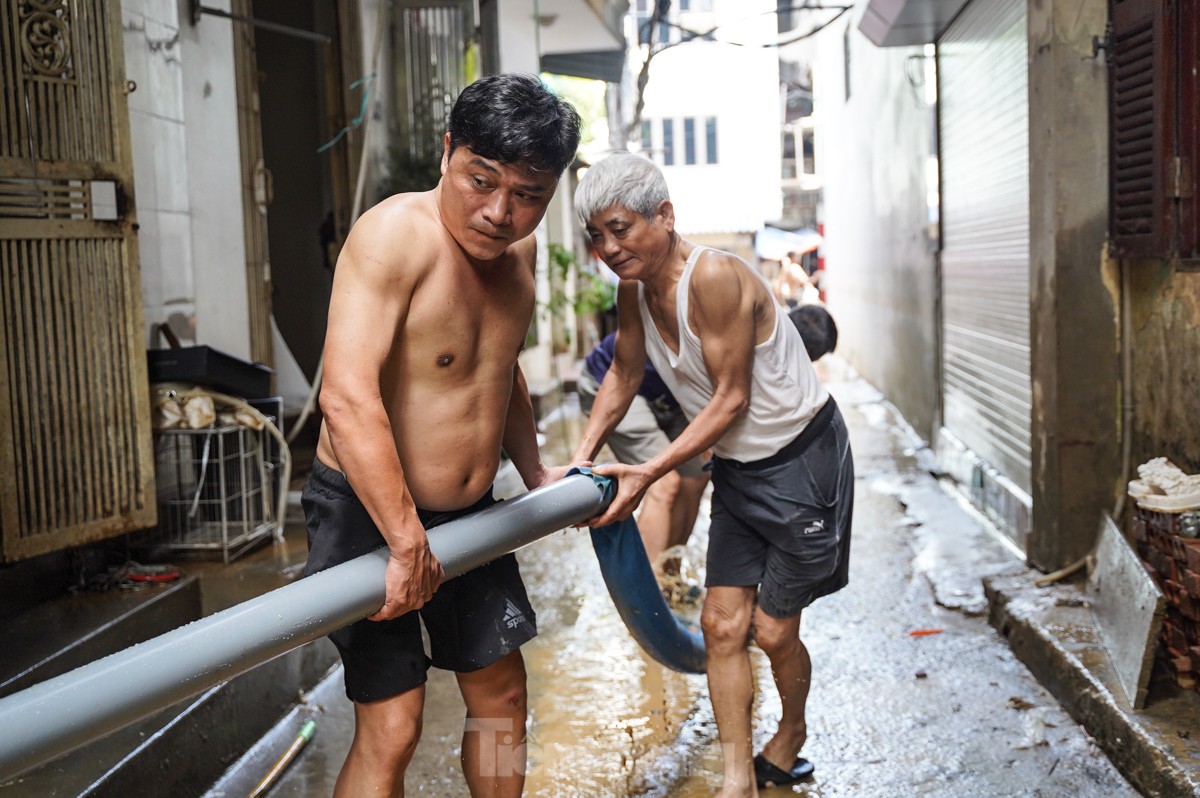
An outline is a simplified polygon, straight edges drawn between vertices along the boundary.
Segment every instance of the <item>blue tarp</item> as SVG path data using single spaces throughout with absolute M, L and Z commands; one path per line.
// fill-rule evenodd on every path
M 817 231 L 807 228 L 792 232 L 766 225 L 755 234 L 755 253 L 760 259 L 780 260 L 791 253 L 806 253 L 817 249 L 823 244 L 823 238 Z

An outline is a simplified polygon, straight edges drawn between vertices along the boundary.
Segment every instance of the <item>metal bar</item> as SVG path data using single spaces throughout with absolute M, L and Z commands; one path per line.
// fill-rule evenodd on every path
M 224 18 L 281 34 L 319 43 L 326 44 L 331 43 L 331 37 L 299 28 L 256 18 L 231 13 L 223 10 L 200 5 L 195 7 L 196 14 L 206 14 Z
M 383 603 L 387 548 L 382 548 L 76 669 L 0 700 L 0 728 L 20 731 L 0 736 L 0 783 L 50 760 L 375 612 Z M 589 476 L 578 474 L 430 530 L 430 546 L 450 579 L 562 528 L 594 517 L 605 505 L 600 490 Z

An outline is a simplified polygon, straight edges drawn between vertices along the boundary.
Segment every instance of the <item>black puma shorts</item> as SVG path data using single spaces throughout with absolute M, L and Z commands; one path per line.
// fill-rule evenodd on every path
M 771 617 L 786 618 L 795 616 L 816 599 L 845 587 L 848 581 L 850 540 L 854 489 L 854 472 L 847 427 L 832 397 L 799 436 L 774 456 L 747 464 L 717 457 L 714 472 L 706 584 L 712 586 L 759 587 L 758 606 Z
M 514 555 L 508 554 L 458 577 L 445 581 L 425 606 L 390 621 L 360 620 L 329 635 L 341 655 L 345 671 L 346 695 L 354 702 L 370 702 L 396 695 L 425 683 L 429 666 L 465 673 L 489 666 L 536 636 L 536 621 Z M 384 539 L 343 474 L 314 459 L 313 470 L 302 495 L 308 535 L 309 554 L 304 574 L 308 575 L 355 558 L 385 545 Z M 497 503 L 490 492 L 470 507 L 450 512 L 417 511 L 426 530 Z M 423 620 L 430 639 L 430 656 L 426 656 L 419 625 Z

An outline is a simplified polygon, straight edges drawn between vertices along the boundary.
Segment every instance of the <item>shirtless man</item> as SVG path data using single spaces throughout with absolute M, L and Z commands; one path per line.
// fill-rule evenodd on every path
M 723 783 L 719 798 L 752 798 L 760 788 L 787 785 L 807 778 L 814 766 L 799 754 L 808 736 L 805 715 L 812 666 L 799 632 L 802 611 L 814 600 L 847 585 L 854 475 L 846 426 L 833 399 L 817 379 L 800 334 L 773 297 L 765 279 L 735 256 L 689 243 L 676 232 L 674 210 L 661 170 L 642 156 L 619 152 L 591 166 L 576 190 L 575 204 L 598 254 L 618 276 L 618 326 L 613 356 L 572 462 L 590 462 L 624 414 L 638 388 L 647 355 L 690 422 L 668 446 L 644 463 L 597 466 L 596 473 L 617 478 L 619 490 L 606 511 L 587 525 L 601 526 L 629 516 L 655 480 L 711 447 L 715 453 L 705 597 L 701 619 L 710 694 L 723 752 Z M 748 647 L 752 629 L 755 642 L 767 654 L 783 711 L 775 734 L 756 756 L 752 749 L 752 676 Z
M 420 736 L 427 667 L 431 665 L 455 671 L 468 713 L 462 746 L 463 772 L 472 796 L 519 796 L 523 790 L 525 763 L 526 675 L 519 646 L 536 635 L 535 618 L 512 554 L 443 584 L 443 568 L 429 550 L 427 529 L 490 505 L 502 447 L 530 489 L 551 481 L 538 453 L 534 415 L 518 360 L 535 308 L 535 242 L 533 234 L 578 146 L 580 123 L 575 111 L 530 75 L 499 75 L 484 78 L 465 88 L 450 113 L 438 186 L 428 192 L 392 196 L 369 211 L 354 226 L 338 260 L 329 310 L 321 404 L 324 417 L 311 478 L 303 494 L 310 548 L 306 574 L 318 571 L 387 545 L 386 602 L 375 614 L 330 635 L 343 659 L 347 695 L 355 704 L 356 733 L 334 790 L 335 797 L 402 796 L 404 775 Z M 424 653 L 418 613 L 431 638 L 431 659 Z

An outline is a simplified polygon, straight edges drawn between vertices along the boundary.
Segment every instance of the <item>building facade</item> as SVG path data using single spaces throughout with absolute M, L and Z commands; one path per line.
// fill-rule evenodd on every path
M 430 188 L 436 181 L 446 114 L 461 88 L 483 73 L 502 71 L 538 72 L 543 64 L 570 75 L 624 62 L 623 0 L 543 0 L 539 3 L 326 0 L 310 3 L 269 0 L 74 2 L 5 3 L 0 10 L 4 85 L 0 98 L 0 231 L 5 304 L 1 336 L 0 465 L 19 476 L 0 496 L 3 537 L 0 562 L 28 558 L 154 524 L 154 492 L 146 350 L 198 344 L 276 368 L 276 391 L 287 374 L 301 387 L 286 411 L 293 414 L 319 369 L 329 291 L 338 251 L 356 215 L 391 191 Z M 550 374 L 550 345 L 537 343 L 525 357 L 534 376 Z M 543 226 L 540 295 L 545 295 L 547 226 Z

